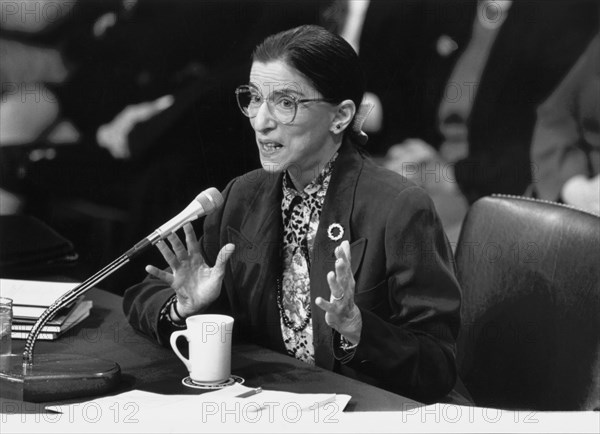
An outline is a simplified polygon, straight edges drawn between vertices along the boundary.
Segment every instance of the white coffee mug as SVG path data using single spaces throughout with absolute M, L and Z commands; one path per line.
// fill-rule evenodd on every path
M 219 383 L 229 379 L 231 372 L 231 345 L 234 319 L 230 316 L 214 314 L 202 314 L 189 317 L 186 320 L 187 329 L 173 332 L 170 338 L 170 343 L 176 355 L 181 359 L 188 369 L 192 381 L 200 383 Z M 177 339 L 182 336 L 189 342 L 189 360 L 182 355 L 177 346 Z

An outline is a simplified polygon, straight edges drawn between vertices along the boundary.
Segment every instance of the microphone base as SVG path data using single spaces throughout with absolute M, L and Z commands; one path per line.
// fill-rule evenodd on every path
M 121 373 L 119 365 L 111 361 L 84 356 L 68 354 L 37 355 L 34 359 L 33 365 L 24 372 L 23 365 L 23 358 L 21 354 L 13 354 L 0 357 L 0 397 L 19 401 L 34 402 L 52 402 L 105 394 L 114 389 L 120 383 Z

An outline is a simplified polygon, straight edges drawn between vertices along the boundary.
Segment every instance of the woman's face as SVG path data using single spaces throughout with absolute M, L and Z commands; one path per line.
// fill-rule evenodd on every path
M 331 158 L 339 146 L 341 134 L 333 134 L 336 110 L 337 106 L 323 101 L 299 103 L 294 121 L 290 124 L 281 123 L 270 111 L 266 102 L 261 105 L 255 117 L 249 120 L 255 132 L 262 167 L 269 172 L 280 172 L 287 169 L 296 187 L 303 188 L 316 177 Z M 314 99 L 323 98 L 302 74 L 278 59 L 267 63 L 253 62 L 250 75 L 250 84 L 256 86 L 261 92 L 266 101 L 273 93 L 277 95 L 281 93 L 293 95 L 298 99 Z

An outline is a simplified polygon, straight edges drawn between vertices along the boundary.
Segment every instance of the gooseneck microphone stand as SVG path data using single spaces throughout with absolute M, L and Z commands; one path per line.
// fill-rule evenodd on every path
M 33 352 L 36 341 L 43 327 L 55 316 L 58 311 L 67 306 L 107 277 L 116 271 L 136 256 L 149 245 L 153 245 L 161 239 L 157 235 L 155 240 L 147 238 L 141 241 L 132 248 L 115 260 L 74 288 L 60 297 L 42 313 L 32 328 L 27 338 L 23 354 L 23 368 L 24 372 L 31 368 L 33 361 Z
M 11 355 L 4 358 L 0 367 L 0 396 L 7 398 L 32 402 L 49 402 L 107 393 L 119 384 L 121 371 L 117 363 L 102 359 L 78 355 L 58 354 L 42 355 L 34 359 L 34 347 L 42 329 L 61 309 L 67 306 L 123 266 L 149 246 L 159 241 L 162 234 L 153 234 L 141 241 L 128 251 L 55 301 L 40 315 L 27 337 L 22 357 Z
M 84 396 L 102 394 L 112 390 L 120 381 L 120 368 L 118 364 L 106 360 L 82 356 L 59 354 L 36 357 L 34 362 L 34 349 L 36 341 L 45 325 L 61 310 L 128 262 L 148 247 L 155 244 L 169 234 L 173 233 L 187 223 L 212 212 L 223 204 L 223 197 L 216 188 L 209 188 L 197 196 L 185 209 L 101 270 L 59 298 L 40 315 L 29 334 L 26 341 L 22 359 L 15 355 L 4 356 L 0 357 L 0 396 L 20 400 L 35 402 L 55 401 Z

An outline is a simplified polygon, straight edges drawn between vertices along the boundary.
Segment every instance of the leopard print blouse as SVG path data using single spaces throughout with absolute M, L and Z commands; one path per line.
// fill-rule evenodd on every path
M 314 366 L 314 352 L 310 306 L 310 266 L 313 253 L 312 251 L 324 200 L 330 181 L 333 164 L 338 154 L 336 153 L 317 177 L 300 192 L 295 189 L 288 173 L 283 174 L 283 197 L 281 205 L 284 231 L 283 238 L 283 273 L 278 295 L 280 302 L 280 321 L 284 342 L 289 355 Z

